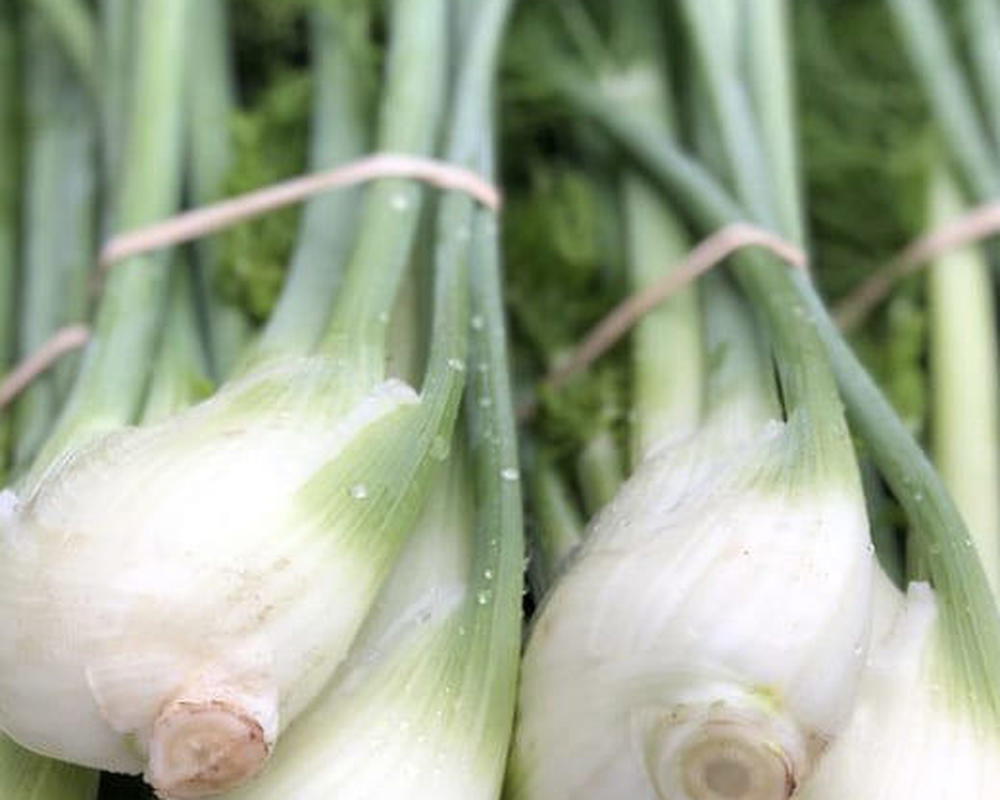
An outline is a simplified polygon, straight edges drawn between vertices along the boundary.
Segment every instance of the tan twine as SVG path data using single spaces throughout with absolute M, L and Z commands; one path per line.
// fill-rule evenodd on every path
M 464 192 L 490 210 L 499 211 L 503 200 L 498 188 L 470 170 L 433 159 L 406 155 L 379 153 L 333 169 L 296 178 L 175 216 L 163 222 L 117 235 L 103 247 L 98 261 L 103 269 L 140 254 L 191 241 L 331 190 L 384 178 L 413 178 L 443 189 Z M 734 223 L 705 238 L 674 268 L 657 281 L 635 292 L 610 311 L 545 379 L 544 386 L 557 389 L 604 354 L 652 310 L 737 251 L 749 247 L 764 248 L 792 267 L 808 269 L 808 260 L 803 250 L 766 230 L 746 223 Z M 1000 202 L 977 207 L 914 241 L 864 281 L 832 310 L 840 329 L 851 332 L 888 295 L 899 280 L 924 268 L 928 263 L 950 251 L 979 242 L 1000 233 Z M 91 335 L 86 325 L 74 325 L 62 329 L 0 380 L 0 410 L 64 355 L 84 346 Z M 519 418 L 532 417 L 537 405 L 532 401 L 520 407 Z
M 161 222 L 116 235 L 105 244 L 99 255 L 99 266 L 104 269 L 138 255 L 195 240 L 326 192 L 385 178 L 414 179 L 444 190 L 463 192 L 491 211 L 499 212 L 503 204 L 500 189 L 469 169 L 435 159 L 403 154 L 377 153 L 335 168 L 298 177 L 206 206 L 181 213 Z M 0 410 L 4 409 L 33 381 L 66 354 L 84 346 L 90 337 L 89 327 L 81 324 L 63 328 L 0 380 Z
M 195 240 L 328 191 L 386 178 L 415 179 L 442 189 L 463 192 L 493 211 L 499 211 L 503 201 L 499 189 L 474 172 L 456 165 L 424 157 L 387 153 L 378 153 L 336 168 L 295 178 L 207 206 L 182 213 L 160 223 L 114 236 L 101 250 L 99 262 L 103 268 L 143 253 Z
M 0 409 L 4 408 L 24 390 L 34 380 L 43 373 L 64 355 L 83 347 L 90 337 L 90 331 L 86 325 L 80 324 L 61 328 L 36 350 L 23 360 L 0 381 Z
M 1000 202 L 978 207 L 938 227 L 917 239 L 882 267 L 875 271 L 833 309 L 833 316 L 840 328 L 846 332 L 854 330 L 880 302 L 888 296 L 895 285 L 903 278 L 918 271 L 935 259 L 949 252 L 984 240 L 1000 233 Z
M 803 250 L 766 230 L 746 223 L 734 223 L 719 230 L 700 242 L 682 261 L 656 281 L 630 295 L 607 314 L 584 338 L 568 357 L 552 370 L 544 382 L 548 388 L 558 388 L 587 367 L 612 347 L 624 336 L 647 314 L 703 274 L 712 269 L 734 253 L 747 247 L 758 247 L 767 250 L 792 267 L 806 270 L 807 258 Z

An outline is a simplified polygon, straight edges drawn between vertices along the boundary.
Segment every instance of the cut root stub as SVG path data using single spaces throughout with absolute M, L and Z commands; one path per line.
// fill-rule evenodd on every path
M 165 707 L 156 720 L 149 748 L 149 758 L 146 778 L 163 800 L 183 800 L 206 797 L 232 789 L 244 783 L 260 771 L 268 759 L 269 749 L 262 726 L 253 716 L 234 704 L 221 700 L 177 700 Z

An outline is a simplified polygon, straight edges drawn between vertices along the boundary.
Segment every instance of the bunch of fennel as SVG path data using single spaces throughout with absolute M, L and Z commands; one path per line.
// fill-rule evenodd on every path
M 700 300 L 692 291 L 641 324 L 636 333 L 634 403 L 636 426 L 630 476 L 592 521 L 542 601 L 525 650 L 511 776 L 513 798 L 615 797 L 754 798 L 788 797 L 811 771 L 826 742 L 835 736 L 854 697 L 868 636 L 872 563 L 863 495 L 845 422 L 820 340 L 784 296 L 751 295 L 767 323 L 767 338 L 722 281 L 707 284 Z M 598 84 L 616 101 L 616 112 L 668 140 L 676 133 L 656 41 L 657 19 L 650 3 L 622 3 L 613 13 L 613 48 L 625 57 L 615 63 L 610 52 Z M 688 248 L 679 223 L 642 174 L 623 174 L 620 187 L 633 283 L 643 285 Z M 781 399 L 770 382 L 774 357 Z M 759 274 L 786 268 L 769 263 L 758 266 Z M 698 6 L 684 7 L 697 25 Z
M 691 381 L 670 379 L 700 369 L 704 386 L 753 336 L 745 332 L 706 359 L 691 358 L 645 380 L 637 367 L 638 464 L 615 498 L 594 520 L 544 598 L 527 647 L 512 768 L 512 791 L 518 797 L 613 796 L 755 798 L 866 796 L 887 786 L 885 797 L 934 796 L 939 765 L 922 747 L 954 736 L 975 747 L 954 755 L 962 786 L 984 798 L 995 763 L 996 701 L 1000 627 L 982 568 L 940 480 L 839 336 L 806 277 L 752 252 L 733 258 L 735 275 L 764 322 L 777 367 L 783 411 L 762 427 L 769 412 L 735 415 L 736 427 L 725 425 L 725 393 L 720 388 L 692 396 Z M 682 50 L 671 62 L 691 66 L 687 81 L 670 83 L 656 64 L 627 65 L 594 78 L 551 40 L 544 42 L 545 74 L 560 97 L 603 129 L 703 232 L 747 218 L 801 242 L 801 220 L 785 40 L 787 10 L 781 2 L 756 4 L 680 3 L 673 42 Z M 856 468 L 826 364 L 832 367 L 850 417 L 886 481 L 910 517 L 923 572 L 935 587 L 938 621 L 930 626 L 933 604 L 919 587 L 894 639 L 883 639 L 900 593 L 880 577 L 876 608 L 869 606 L 870 563 Z M 688 102 L 695 159 L 680 144 L 682 134 L 651 113 L 675 85 L 699 86 Z M 589 67 L 608 65 L 608 53 L 579 2 L 562 19 Z M 919 718 L 906 755 L 887 769 L 878 753 L 902 755 L 903 745 L 885 743 L 871 719 L 891 706 L 897 733 Z M 907 666 L 895 678 L 918 691 L 917 706 L 907 718 L 902 700 L 873 701 L 878 685 L 902 662 Z M 633 36 L 657 28 L 648 5 L 633 3 L 602 10 L 625 23 L 634 12 Z M 695 336 L 676 333 L 684 298 L 660 320 L 642 323 L 690 346 Z M 760 514 L 762 490 L 782 483 L 812 491 L 806 504 L 788 490 Z M 705 285 L 706 336 L 716 338 L 716 287 Z M 885 783 L 871 776 L 840 781 L 847 763 L 885 772 Z M 645 359 L 663 336 L 639 330 L 637 352 Z M 721 436 L 710 457 L 712 427 L 749 444 L 744 456 Z M 660 266 L 685 247 L 676 244 L 652 257 Z M 640 397 L 659 386 L 650 417 Z M 807 566 L 780 571 L 798 553 Z M 756 558 L 761 564 L 751 576 L 741 565 Z M 542 551 L 566 550 L 565 537 Z M 668 221 L 659 221 L 660 232 L 677 229 Z M 873 666 L 864 671 L 870 641 Z M 656 229 L 632 221 L 634 231 Z
M 0 725 L 21 743 L 46 755 L 101 769 L 143 774 L 163 797 L 201 797 L 243 784 L 264 769 L 280 735 L 321 696 L 346 657 L 430 492 L 431 479 L 449 449 L 466 370 L 467 253 L 474 229 L 489 270 L 490 220 L 475 213 L 472 199 L 455 195 L 442 200 L 435 261 L 433 329 L 420 390 L 388 371 L 388 334 L 421 216 L 423 190 L 411 181 L 384 178 L 364 190 L 313 201 L 304 216 L 302 241 L 275 315 L 229 379 L 209 399 L 196 403 L 203 366 L 190 323 L 190 282 L 167 273 L 161 256 L 140 257 L 111 271 L 75 385 L 52 435 L 18 483 L 2 495 L 3 601 L 10 610 L 0 635 Z M 185 115 L 180 37 L 195 16 L 194 3 L 166 1 L 119 9 L 121 27 L 137 26 L 134 116 L 124 134 L 111 118 L 107 126 L 120 138 L 123 175 L 114 226 L 122 229 L 165 215 L 179 198 L 177 161 Z M 444 0 L 400 0 L 389 5 L 387 57 L 375 148 L 430 156 L 443 115 L 452 48 Z M 373 9 L 361 0 L 311 11 L 318 71 L 314 160 L 319 167 L 349 158 L 369 146 L 364 97 Z M 518 583 L 508 564 L 518 542 L 498 548 L 496 535 L 475 562 L 497 579 L 496 599 L 460 605 L 477 635 L 457 675 L 499 651 L 497 671 L 469 671 L 486 690 L 474 695 L 483 744 L 473 750 L 484 797 L 495 793 L 509 704 Z M 488 151 L 489 84 L 506 2 L 463 11 L 478 26 L 459 81 L 449 158 L 479 169 Z M 497 483 L 514 462 L 507 443 L 476 457 L 491 464 L 502 454 L 508 463 L 482 480 L 492 511 L 476 523 L 511 530 L 517 492 Z M 488 362 L 491 371 L 503 367 L 495 300 L 489 301 Z M 503 416 L 502 374 L 487 373 L 490 404 Z M 454 700 L 462 724 L 469 720 L 464 693 Z M 426 641 L 411 651 L 431 659 Z M 159 98 L 155 115 L 143 105 Z

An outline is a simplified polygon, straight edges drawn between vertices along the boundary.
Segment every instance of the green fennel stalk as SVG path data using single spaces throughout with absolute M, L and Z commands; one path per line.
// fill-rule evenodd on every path
M 425 190 L 413 181 L 387 178 L 374 181 L 368 186 L 353 248 L 340 290 L 320 347 L 347 359 L 353 368 L 373 382 L 383 377 L 387 324 L 403 272 L 409 263 L 418 225 Z M 436 15 L 416 7 L 404 24 L 413 30 L 403 46 L 391 52 L 387 70 L 400 78 L 389 83 L 385 102 L 399 111 L 398 123 L 382 117 L 376 145 L 382 151 L 428 155 L 433 152 L 438 132 L 437 121 L 444 104 L 443 92 L 437 90 L 446 80 L 446 31 L 435 30 Z M 450 213 L 444 203 L 441 214 Z
M 967 248 L 940 256 L 929 269 L 927 290 L 930 318 L 929 357 L 932 386 L 931 430 L 933 460 L 956 503 L 973 538 L 995 597 L 1000 589 L 1000 476 L 1000 395 L 996 317 L 988 264 L 977 249 Z M 929 200 L 931 226 L 945 224 L 964 209 L 959 189 L 940 166 L 932 178 Z
M 308 352 L 316 346 L 329 320 L 331 298 L 336 294 L 354 246 L 359 220 L 359 206 L 368 199 L 359 187 L 336 191 L 309 201 L 303 212 L 297 242 L 284 289 L 259 339 L 244 362 L 263 361 L 277 353 Z M 312 9 L 311 24 L 314 58 L 314 109 L 312 122 L 311 169 L 327 169 L 361 156 L 369 145 L 368 98 L 373 60 L 368 39 L 372 11 L 368 0 L 352 0 L 335 11 L 322 3 Z M 417 152 L 428 152 L 438 101 L 429 98 L 422 117 L 409 123 L 416 132 L 409 141 L 388 130 L 388 122 L 379 146 L 384 148 L 412 146 L 416 142 Z
M 196 308 L 195 277 L 191 265 L 183 258 L 177 258 L 170 266 L 168 298 L 163 328 L 140 418 L 141 424 L 154 423 L 165 419 L 209 396 L 215 386 L 209 376 L 207 355 L 200 334 Z
M 950 157 L 964 185 L 981 203 L 993 199 L 1000 193 L 1000 150 L 989 138 L 958 55 L 949 41 L 944 17 L 935 0 L 886 0 L 912 64 L 922 83 L 948 147 Z M 973 44 L 979 58 L 984 54 L 981 37 L 987 36 L 995 14 L 975 24 L 985 26 L 984 30 L 974 37 Z M 987 66 L 977 58 L 977 66 Z M 997 102 L 995 98 L 988 101 L 992 106 Z
M 69 447 L 93 435 L 132 422 L 139 410 L 146 384 L 147 368 L 155 349 L 167 280 L 165 253 L 156 253 L 135 257 L 111 269 L 105 277 L 91 339 L 85 351 L 69 400 L 35 465 L 44 465 Z M 181 143 L 183 112 L 183 60 L 175 57 L 182 49 L 188 0 L 153 0 L 138 8 L 135 83 L 129 113 L 128 141 L 121 182 L 114 200 L 114 230 L 123 231 L 168 217 L 180 203 Z
M 199 207 L 222 199 L 225 178 L 231 162 L 231 118 L 235 102 L 226 3 L 221 0 L 198 0 L 190 10 L 187 23 L 190 34 L 188 38 L 192 74 L 198 78 L 186 82 L 187 106 L 186 127 L 191 203 Z M 219 243 L 210 237 L 196 243 L 198 290 L 203 303 L 212 372 L 217 380 L 229 373 L 249 335 L 249 324 L 244 314 L 220 298 L 216 284 L 218 277 Z
M 57 41 L 57 45 L 71 64 L 79 82 L 91 95 L 92 100 L 97 97 L 101 89 L 100 58 L 100 39 L 94 14 L 83 0 L 32 0 L 26 5 L 33 6 L 35 13 L 42 17 Z
M 18 354 L 22 359 L 33 353 L 61 327 L 82 322 L 88 317 L 89 292 L 93 284 L 97 196 L 96 155 L 97 123 L 93 97 L 89 95 L 38 14 L 31 13 L 22 21 L 26 40 L 24 78 L 26 104 L 25 123 L 33 134 L 27 142 L 23 207 L 23 279 L 19 288 Z M 15 473 L 26 470 L 47 436 L 71 385 L 77 359 L 69 357 L 29 386 L 15 403 L 13 457 Z
M 105 236 L 115 229 L 116 199 L 121 191 L 126 144 L 128 140 L 133 98 L 133 84 L 136 78 L 136 29 L 139 13 L 136 4 L 128 0 L 98 0 L 98 23 L 103 54 L 101 60 L 101 163 L 103 176 L 105 205 L 102 216 L 101 231 Z
M 20 154 L 20 109 L 18 85 L 18 47 L 12 4 L 5 4 L 0 11 L 0 161 L 3 165 L 0 175 L 0 374 L 5 374 L 14 360 L 14 338 L 16 323 L 14 298 L 17 274 L 20 176 L 22 166 Z M 9 409 L 0 409 L 0 482 L 6 482 L 8 459 L 10 420 Z

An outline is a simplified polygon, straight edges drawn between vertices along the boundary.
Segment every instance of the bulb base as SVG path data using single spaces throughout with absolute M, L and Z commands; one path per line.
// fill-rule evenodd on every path
M 227 700 L 218 699 L 178 700 L 171 702 L 162 710 L 155 723 L 149 745 L 146 779 L 163 800 L 183 800 L 206 797 L 226 791 L 242 784 L 258 773 L 267 761 L 270 750 L 262 724 L 243 708 Z

